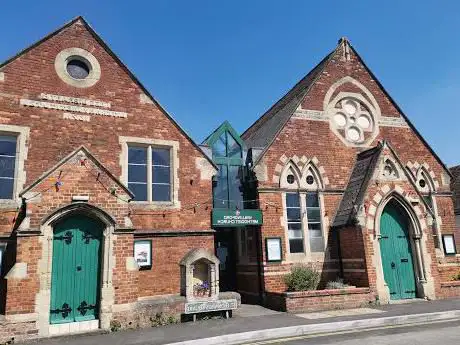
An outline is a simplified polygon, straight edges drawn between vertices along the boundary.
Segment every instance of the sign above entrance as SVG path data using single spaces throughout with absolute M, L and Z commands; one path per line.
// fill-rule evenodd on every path
M 252 225 L 263 225 L 262 214 L 261 210 L 250 209 L 244 210 L 213 209 L 212 214 L 212 223 L 213 227 L 242 227 Z

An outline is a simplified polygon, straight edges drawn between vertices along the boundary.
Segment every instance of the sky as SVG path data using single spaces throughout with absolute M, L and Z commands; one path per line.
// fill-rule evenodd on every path
M 334 49 L 340 37 L 346 36 L 389 93 L 438 155 L 449 166 L 460 164 L 459 138 L 460 134 L 460 107 L 453 101 L 460 97 L 460 1 L 395 1 L 391 0 L 383 1 L 231 0 L 152 0 L 148 1 L 104 0 L 55 1 L 47 0 L 3 0 L 0 9 L 0 61 L 4 60 L 81 14 L 121 59 L 196 142 L 200 143 L 208 134 L 225 120 L 229 121 L 240 134 L 258 118 L 326 55 Z

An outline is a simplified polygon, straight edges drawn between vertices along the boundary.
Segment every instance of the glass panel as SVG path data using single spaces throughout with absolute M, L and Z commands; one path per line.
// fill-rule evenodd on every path
M 170 166 L 170 151 L 169 149 L 165 149 L 153 148 L 152 151 L 152 164 L 155 165 Z
M 158 166 L 154 166 L 152 170 L 152 182 L 155 183 L 163 183 L 170 184 L 170 168 L 168 167 Z
M 147 172 L 146 165 L 128 165 L 128 182 L 147 182 Z
M 319 231 L 321 234 L 321 224 L 319 223 L 310 223 L 309 221 L 308 226 L 308 228 L 310 232 L 315 232 Z
M 228 132 L 227 133 L 227 142 L 228 152 L 227 156 L 230 158 L 242 158 L 241 147 L 236 141 L 232 135 Z
M 431 196 L 430 195 L 427 195 L 423 196 L 423 197 L 425 201 L 428 205 L 431 208 L 429 209 L 433 209 L 432 200 Z
M 314 238 L 310 238 L 310 251 L 313 252 L 323 252 L 324 250 L 324 245 L 323 238 L 321 237 L 316 237 Z
M 300 207 L 299 194 L 295 193 L 287 193 L 286 196 L 286 207 Z
M 170 191 L 171 187 L 168 183 L 168 185 L 157 184 L 153 184 L 152 187 L 152 200 L 155 201 L 169 201 L 171 200 Z
M 244 209 L 243 199 L 242 172 L 242 167 L 238 166 L 228 166 L 228 175 L 229 195 L 230 203 L 229 207 L 232 208 L 237 207 L 240 209 Z
M 14 180 L 12 179 L 8 179 L 0 178 L 0 199 L 12 199 L 13 197 L 13 190 Z
M 303 244 L 303 240 L 301 239 L 290 239 L 289 241 L 290 253 L 303 253 L 304 251 Z
M 139 201 L 147 201 L 147 184 L 128 183 L 128 188 L 133 192 L 135 196 L 134 200 Z
M 227 177 L 227 165 L 218 165 L 219 170 L 216 179 L 215 185 L 213 189 L 214 203 L 214 207 L 219 208 L 228 208 L 228 197 L 229 199 L 228 193 L 227 182 L 228 184 Z
M 15 166 L 15 157 L 10 157 L 0 156 L 0 177 L 7 177 L 14 178 Z
M 0 155 L 16 156 L 16 144 L 17 138 L 14 136 L 0 136 Z
M 287 208 L 287 217 L 288 221 L 300 221 L 301 217 L 300 210 L 300 208 Z
M 319 207 L 318 193 L 307 193 L 306 196 L 306 207 Z
M 142 164 L 146 164 L 147 162 L 147 148 L 145 147 L 134 147 L 130 146 L 128 149 L 128 163 Z
M 213 157 L 226 157 L 226 149 L 227 145 L 226 136 L 226 132 L 222 133 L 216 141 L 212 146 Z
M 319 222 L 321 221 L 320 210 L 319 208 L 307 208 L 307 216 L 308 222 Z

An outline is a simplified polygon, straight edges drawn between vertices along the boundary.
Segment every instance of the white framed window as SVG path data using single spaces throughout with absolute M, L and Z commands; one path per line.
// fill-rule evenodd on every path
M 323 229 L 320 191 L 323 185 L 318 171 L 312 161 L 305 165 L 301 171 L 294 162 L 289 161 L 281 175 L 280 183 L 280 187 L 286 190 L 284 194 L 286 230 L 287 240 L 287 252 L 290 254 L 306 254 L 325 251 L 325 243 Z
M 0 199 L 14 199 L 14 191 L 16 171 L 17 147 L 17 136 L 9 135 L 2 135 L 0 132 Z
M 128 144 L 128 187 L 135 195 L 134 201 L 152 201 L 171 202 L 171 151 L 169 148 L 157 147 L 150 145 L 146 146 L 142 146 L 135 144 Z
M 122 174 L 121 179 L 135 195 L 133 202 L 136 204 L 152 204 L 152 207 L 171 207 L 176 208 L 180 207 L 180 203 L 178 199 L 179 182 L 178 173 L 178 151 L 179 143 L 175 141 L 128 137 L 120 137 L 119 140 L 122 145 L 122 149 L 120 162 L 122 166 Z

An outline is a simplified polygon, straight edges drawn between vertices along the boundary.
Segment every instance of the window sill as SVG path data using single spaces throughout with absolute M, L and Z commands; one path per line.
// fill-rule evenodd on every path
M 16 209 L 21 206 L 21 202 L 20 200 L 8 199 L 0 199 L 0 209 Z
M 166 202 L 154 201 L 156 202 L 142 201 L 132 201 L 130 204 L 133 209 L 151 210 L 166 209 L 164 210 L 173 209 L 179 209 L 180 207 L 180 202 L 175 203 L 170 201 Z

